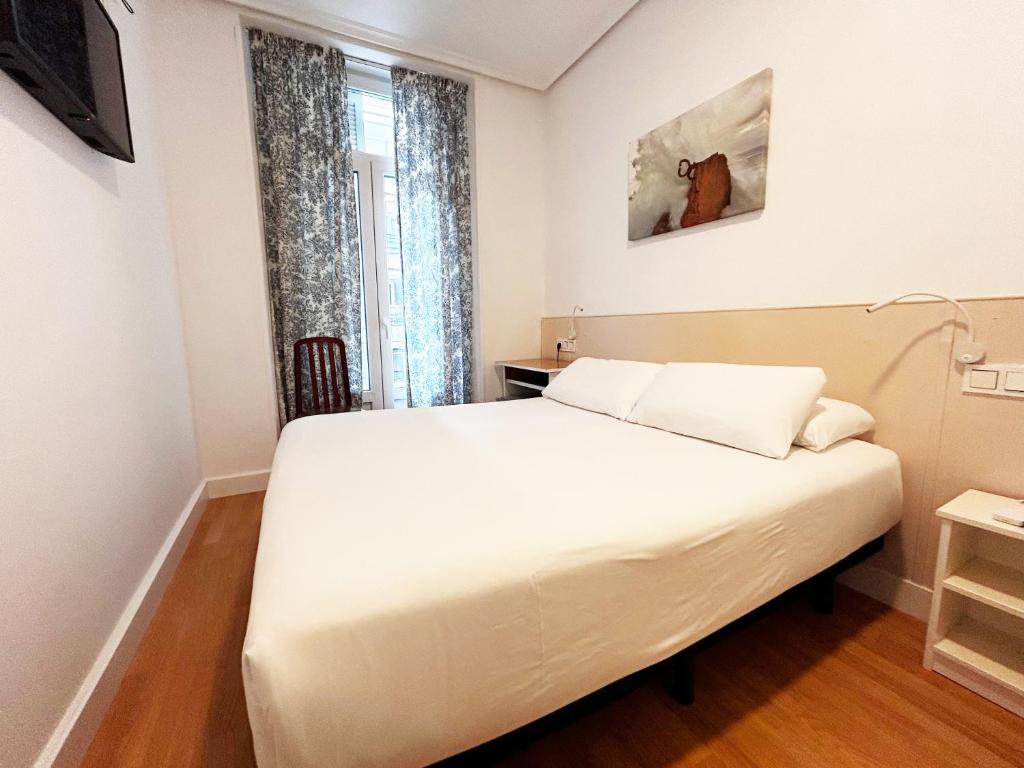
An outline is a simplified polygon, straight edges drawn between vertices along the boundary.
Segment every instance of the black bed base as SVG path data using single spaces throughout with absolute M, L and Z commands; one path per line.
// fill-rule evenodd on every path
M 769 612 L 794 591 L 809 589 L 813 607 L 819 613 L 831 614 L 833 610 L 835 576 L 881 551 L 884 545 L 884 535 L 864 545 L 846 557 L 783 594 L 756 608 L 669 658 L 610 684 L 554 712 L 495 739 L 434 764 L 432 768 L 457 768 L 492 765 L 528 746 L 539 739 L 604 706 L 621 695 L 642 685 L 656 672 L 668 671 L 668 691 L 679 704 L 692 705 L 695 700 L 695 661 L 698 654 Z

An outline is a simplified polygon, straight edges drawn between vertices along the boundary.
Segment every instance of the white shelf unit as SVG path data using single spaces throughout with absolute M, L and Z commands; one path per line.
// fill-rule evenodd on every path
M 937 513 L 942 520 L 934 589 L 924 661 L 925 667 L 944 675 L 1024 718 L 1024 529 L 993 520 L 992 513 L 1013 503 L 1013 499 L 970 489 L 939 509 Z

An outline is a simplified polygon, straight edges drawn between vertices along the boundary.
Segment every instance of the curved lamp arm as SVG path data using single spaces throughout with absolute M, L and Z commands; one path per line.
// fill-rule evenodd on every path
M 872 313 L 907 298 L 915 296 L 923 296 L 935 298 L 945 301 L 953 305 L 962 315 L 966 322 L 968 340 L 957 345 L 954 352 L 957 361 L 964 364 L 974 363 L 978 362 L 984 358 L 986 351 L 985 346 L 975 341 L 975 332 L 973 319 L 964 305 L 955 299 L 942 294 L 930 292 L 910 292 L 886 301 L 880 302 L 868 307 L 865 311 Z
M 578 305 L 574 305 L 571 316 L 571 320 L 569 333 L 567 338 L 570 340 L 574 340 L 577 338 L 577 334 L 575 324 L 575 320 L 576 312 L 578 311 L 582 312 L 583 308 Z

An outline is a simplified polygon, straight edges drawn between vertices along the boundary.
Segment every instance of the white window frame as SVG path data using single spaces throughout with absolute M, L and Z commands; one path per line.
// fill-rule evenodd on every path
M 362 247 L 365 310 L 366 314 L 367 352 L 369 371 L 364 381 L 363 400 L 374 409 L 394 408 L 394 369 L 391 342 L 392 328 L 389 308 L 390 304 L 384 212 L 384 175 L 396 175 L 395 158 L 358 151 L 353 147 L 353 166 L 360 179 L 359 189 L 360 229 L 363 238 Z M 361 62 L 347 60 L 347 87 L 392 99 L 393 95 L 390 77 L 381 67 L 370 66 Z
M 359 176 L 359 205 L 363 263 L 364 301 L 366 315 L 367 353 L 370 368 L 368 380 L 364 382 L 363 399 L 375 409 L 394 407 L 394 371 L 391 341 L 392 333 L 386 239 L 384 215 L 384 176 L 395 174 L 395 161 L 389 157 L 353 151 L 353 168 Z

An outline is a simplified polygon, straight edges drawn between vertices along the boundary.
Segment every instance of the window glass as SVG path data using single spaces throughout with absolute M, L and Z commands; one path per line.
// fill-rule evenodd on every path
M 384 174 L 384 217 L 388 282 L 389 308 L 394 366 L 394 408 L 407 408 L 406 342 L 405 338 L 403 280 L 398 205 L 398 194 L 396 178 L 390 174 Z
M 356 88 L 348 88 L 349 131 L 352 148 L 357 151 L 390 157 L 394 157 L 394 119 L 392 99 L 378 94 Z

